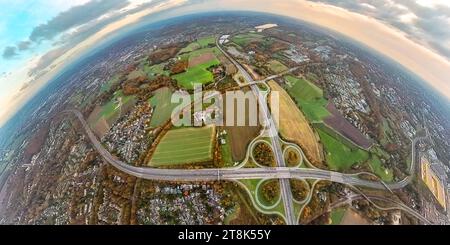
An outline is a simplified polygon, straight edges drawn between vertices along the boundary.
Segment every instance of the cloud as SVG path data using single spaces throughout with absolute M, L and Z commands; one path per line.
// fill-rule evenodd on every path
M 62 55 L 70 49 L 70 47 L 67 47 L 63 46 L 49 51 L 41 57 L 39 59 L 35 66 L 31 68 L 28 72 L 29 77 L 30 76 L 34 76 L 38 75 L 41 71 L 45 70 L 48 66 L 50 66 L 53 61 L 57 58 Z
M 124 8 L 111 9 L 108 13 L 80 25 L 71 28 L 70 31 L 63 32 L 53 43 L 53 49 L 41 56 L 35 66 L 30 69 L 28 73 L 29 76 L 36 76 L 46 69 L 55 59 L 63 54 L 84 40 L 93 35 L 108 25 L 128 16 L 143 10 L 144 9 L 148 9 L 156 6 L 162 3 L 166 2 L 166 0 L 152 0 L 154 1 L 130 4 Z
M 28 50 L 30 47 L 32 43 L 29 41 L 22 41 L 18 43 L 17 46 L 18 50 L 21 51 Z
M 438 2 L 432 5 L 423 5 L 421 1 L 405 0 L 310 0 L 308 1 L 320 2 L 336 6 L 371 17 L 375 18 L 396 28 L 405 33 L 411 39 L 430 48 L 436 52 L 450 60 L 450 5 L 445 5 Z
M 29 38 L 31 41 L 38 42 L 45 40 L 50 40 L 56 36 L 74 27 L 81 25 L 98 18 L 112 10 L 120 9 L 128 5 L 130 3 L 125 0 L 93 0 L 89 2 L 82 5 L 76 6 L 71 8 L 66 11 L 62 12 L 44 24 L 42 24 L 34 28 Z
M 17 50 L 16 47 L 12 46 L 9 46 L 5 48 L 3 52 L 2 56 L 4 59 L 8 59 L 13 58 L 13 57 L 18 55 L 16 51 Z

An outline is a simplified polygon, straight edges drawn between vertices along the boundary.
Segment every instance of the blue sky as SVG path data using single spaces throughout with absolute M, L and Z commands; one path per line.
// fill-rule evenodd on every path
M 59 13 L 68 9 L 75 4 L 81 4 L 88 0 L 80 1 L 48 1 L 38 0 L 34 1 L 24 0 L 14 1 L 0 0 L 0 53 L 7 47 L 17 46 L 21 42 L 28 41 L 30 35 L 33 29 L 37 26 L 48 21 Z M 32 58 L 43 54 L 51 48 L 51 42 L 47 41 L 39 44 L 30 45 L 28 49 L 20 52 L 16 51 L 18 54 L 11 58 L 6 59 L 0 55 L 0 78 L 4 77 L 5 79 L 0 79 L 0 98 L 8 98 L 19 88 L 24 85 L 13 81 L 9 77 L 5 77 L 9 72 L 18 70 L 22 67 Z
M 47 21 L 58 14 L 74 5 L 82 3 L 87 1 L 67 1 L 23 0 L 16 1 L 0 0 L 0 47 L 2 48 L 16 44 L 22 41 L 26 41 L 31 33 L 34 27 Z M 44 51 L 49 45 L 39 45 L 33 49 L 23 53 L 11 59 L 6 60 L 2 57 L 1 59 L 0 74 L 9 71 L 23 62 L 32 55 Z

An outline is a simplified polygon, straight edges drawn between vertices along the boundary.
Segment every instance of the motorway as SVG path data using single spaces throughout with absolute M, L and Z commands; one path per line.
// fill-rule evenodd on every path
M 252 179 L 276 179 L 308 179 L 325 180 L 333 182 L 376 189 L 385 189 L 386 187 L 378 181 L 373 181 L 360 179 L 356 174 L 346 174 L 327 170 L 290 167 L 258 168 L 243 168 L 239 167 L 225 168 L 195 169 L 196 170 L 184 169 L 164 169 L 145 167 L 138 167 L 130 165 L 120 160 L 105 149 L 93 133 L 83 116 L 82 113 L 76 110 L 67 110 L 63 113 L 70 113 L 75 115 L 80 122 L 89 139 L 98 153 L 109 163 L 113 166 L 122 171 L 133 176 L 145 179 L 167 181 L 204 181 L 227 180 Z M 399 182 L 387 184 L 391 190 L 400 189 L 406 186 L 412 178 L 408 177 Z
M 236 61 L 233 57 L 223 50 L 219 43 L 219 39 L 216 39 L 216 45 L 221 52 L 232 62 L 241 73 L 244 78 L 257 98 L 261 114 L 264 119 L 264 124 L 265 128 L 271 141 L 273 147 L 275 159 L 278 167 L 286 167 L 286 166 L 280 141 L 278 134 L 278 130 L 269 110 L 265 95 L 260 90 L 258 86 L 250 75 L 241 64 Z M 281 190 L 281 196 L 283 201 L 286 219 L 288 225 L 296 224 L 295 213 L 294 215 L 293 199 L 289 179 L 285 178 L 279 178 Z
M 67 110 L 62 113 L 70 113 L 75 115 L 79 121 L 87 136 L 98 153 L 110 164 L 119 170 L 136 177 L 150 180 L 171 181 L 207 181 L 228 180 L 251 179 L 279 179 L 283 180 L 296 179 L 307 179 L 324 180 L 354 186 L 364 187 L 376 189 L 386 189 L 386 186 L 380 182 L 360 179 L 357 174 L 345 174 L 326 170 L 289 167 L 261 168 L 243 168 L 239 167 L 227 168 L 195 169 L 197 170 L 181 169 L 163 169 L 144 167 L 138 167 L 130 165 L 120 160 L 105 149 L 96 137 L 87 123 L 82 113 L 76 110 Z M 409 176 L 399 182 L 386 184 L 391 190 L 400 189 L 409 184 L 413 177 Z M 415 146 L 420 138 L 416 138 L 412 143 L 413 155 L 411 165 L 414 165 L 415 154 Z
M 266 99 L 259 89 L 256 83 L 243 67 L 217 45 L 217 46 L 241 72 L 245 79 L 251 83 L 250 87 L 257 97 L 260 108 L 264 116 L 266 129 L 270 137 L 274 152 L 277 167 L 271 168 L 242 168 L 242 166 L 229 168 L 195 169 L 197 170 L 181 169 L 163 169 L 144 167 L 136 167 L 123 162 L 106 150 L 96 137 L 87 123 L 82 113 L 76 110 L 67 110 L 62 113 L 71 113 L 75 115 L 80 122 L 89 139 L 99 154 L 110 164 L 121 171 L 136 177 L 150 180 L 171 181 L 205 181 L 228 180 L 251 179 L 279 179 L 280 183 L 287 224 L 292 225 L 297 223 L 294 213 L 292 194 L 289 181 L 291 179 L 307 179 L 324 180 L 354 186 L 366 187 L 376 189 L 391 189 L 389 190 L 401 189 L 410 183 L 413 177 L 414 169 L 414 162 L 416 158 L 416 145 L 419 140 L 423 138 L 415 138 L 412 142 L 412 160 L 410 172 L 412 174 L 399 182 L 386 184 L 379 181 L 372 181 L 360 179 L 357 174 L 345 174 L 326 170 L 286 167 L 278 134 L 278 131 L 267 106 Z

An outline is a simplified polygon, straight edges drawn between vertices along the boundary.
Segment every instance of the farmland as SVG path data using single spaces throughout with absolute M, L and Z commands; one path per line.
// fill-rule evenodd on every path
M 353 142 L 343 137 L 323 123 L 318 123 L 313 125 L 319 133 L 326 152 L 326 159 L 330 168 L 334 170 L 346 170 L 350 168 L 355 164 L 359 163 L 363 163 L 367 164 L 371 171 L 385 181 L 390 182 L 393 178 L 393 171 L 385 168 L 382 163 L 381 158 L 389 158 L 389 154 L 388 154 L 378 147 L 372 147 L 369 152 L 361 148 Z
M 215 57 L 213 49 L 209 48 L 204 49 L 196 50 L 181 57 L 181 59 L 189 59 L 189 67 L 184 73 L 177 74 L 172 77 L 178 82 L 179 86 L 183 87 L 187 89 L 194 89 L 194 83 L 208 84 L 213 81 L 214 78 L 212 73 L 207 69 L 220 64 L 220 61 Z
M 117 75 L 113 77 L 112 78 L 102 85 L 100 91 L 101 93 L 109 91 L 112 87 L 114 85 L 119 82 L 120 77 Z
M 270 60 L 268 64 L 270 70 L 275 73 L 280 73 L 284 72 L 289 69 L 286 66 L 280 62 L 276 60 Z
M 230 145 L 232 150 L 232 159 L 235 161 L 239 161 L 243 160 L 245 156 L 247 151 L 247 147 L 252 140 L 259 134 L 261 127 L 259 126 L 248 126 L 248 116 L 246 116 L 246 126 L 228 126 L 224 127 L 228 133 L 228 137 L 230 141 Z M 226 121 L 227 115 L 226 117 L 227 110 L 225 110 L 224 113 L 225 124 L 229 123 Z M 234 118 L 237 118 L 237 106 L 235 106 L 234 114 L 235 112 Z M 224 98 L 223 102 L 226 106 L 226 98 Z M 246 112 L 248 112 L 248 104 L 246 104 Z
M 125 96 L 121 90 L 117 90 L 114 94 L 112 99 L 108 102 L 102 106 L 97 106 L 88 118 L 88 122 L 97 134 L 97 135 L 102 136 L 109 130 L 110 126 L 131 108 L 133 107 L 136 101 L 136 96 Z
M 279 124 L 281 136 L 287 140 L 297 144 L 302 148 L 310 161 L 317 164 L 323 161 L 322 148 L 318 141 L 319 140 L 306 118 L 289 96 L 284 89 L 279 86 L 276 82 L 270 80 L 269 85 L 273 91 L 277 91 L 280 97 L 279 106 L 279 118 L 280 120 Z
M 187 46 L 184 48 L 180 50 L 179 54 L 188 53 L 196 50 L 201 48 L 205 48 L 209 46 L 210 45 L 214 45 L 215 43 L 215 37 L 213 36 L 209 36 L 211 37 L 207 37 L 199 39 L 196 41 L 191 43 Z
M 144 65 L 143 70 L 143 72 L 147 74 L 147 76 L 151 78 L 151 77 L 155 77 L 157 75 L 164 75 L 168 76 L 169 75 L 169 71 L 165 71 L 164 69 L 165 63 L 159 63 L 161 64 L 156 64 L 151 66 L 147 65 Z
M 360 131 L 344 118 L 332 103 L 328 103 L 327 109 L 332 114 L 324 119 L 324 123 L 331 127 L 345 137 L 350 140 L 355 144 L 364 149 L 368 149 L 372 144 Z
M 244 47 L 251 43 L 252 42 L 258 42 L 263 40 L 264 36 L 259 34 L 251 33 L 248 33 L 244 34 L 240 34 L 233 37 L 232 40 L 234 43 L 242 47 Z
M 213 152 L 213 143 L 215 132 L 215 126 L 207 126 L 202 128 L 185 128 L 169 130 L 158 145 L 148 165 L 153 167 L 157 167 L 178 165 L 211 161 Z
M 321 121 L 330 114 L 326 108 L 327 100 L 323 96 L 323 91 L 318 87 L 306 80 L 294 77 L 289 75 L 284 77 L 289 84 L 287 87 L 287 91 L 289 94 L 296 102 L 307 118 L 311 121 Z
M 345 208 L 336 208 L 338 209 L 333 209 L 331 212 L 331 225 L 339 225 L 341 222 L 345 214 L 346 210 Z
M 150 124 L 151 127 L 156 127 L 160 126 L 170 119 L 173 109 L 178 105 L 176 104 L 172 104 L 171 101 L 172 92 L 169 88 L 165 87 L 157 90 L 155 93 L 149 100 L 150 105 L 155 107 L 152 118 Z
M 369 162 L 369 165 L 373 172 L 378 176 L 384 181 L 389 182 L 393 180 L 393 174 L 392 170 L 386 169 L 383 166 L 381 161 L 379 157 L 375 155 L 372 155 L 372 157 Z
M 326 132 L 322 129 L 317 129 L 321 139 L 321 141 L 324 146 L 326 154 L 326 160 L 329 167 L 332 170 L 342 171 L 350 168 L 354 165 L 358 163 L 362 163 L 368 160 L 369 156 L 368 152 L 365 151 L 356 147 L 351 147 L 348 145 L 341 142 L 340 138 L 336 138 L 332 136 Z

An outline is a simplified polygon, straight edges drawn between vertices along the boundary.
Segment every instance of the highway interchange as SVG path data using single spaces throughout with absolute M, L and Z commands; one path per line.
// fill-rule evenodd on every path
M 289 179 L 303 179 L 324 180 L 343 184 L 347 185 L 377 189 L 386 189 L 391 190 L 400 189 L 408 185 L 411 181 L 414 175 L 414 164 L 416 157 L 416 145 L 419 140 L 424 138 L 415 138 L 412 142 L 412 162 L 410 166 L 410 175 L 404 179 L 398 182 L 386 184 L 380 181 L 375 181 L 365 180 L 358 177 L 362 173 L 358 174 L 347 174 L 314 168 L 308 168 L 286 167 L 277 128 L 267 107 L 265 94 L 261 92 L 257 84 L 244 68 L 232 57 L 220 47 L 217 41 L 217 46 L 224 54 L 238 69 L 246 81 L 250 83 L 250 88 L 257 97 L 260 108 L 265 121 L 264 125 L 271 142 L 277 166 L 273 168 L 262 167 L 256 168 L 244 168 L 240 165 L 236 167 L 228 168 L 194 169 L 196 170 L 182 169 L 163 169 L 144 167 L 138 167 L 127 164 L 116 157 L 106 150 L 96 137 L 89 126 L 81 112 L 74 110 L 67 110 L 63 113 L 71 113 L 75 115 L 81 124 L 89 139 L 98 153 L 110 164 L 121 171 L 136 177 L 150 180 L 171 181 L 205 181 L 228 180 L 253 179 L 279 179 L 281 187 L 281 195 L 284 206 L 286 223 L 290 225 L 298 224 L 294 213 L 293 202 Z M 407 208 L 397 204 L 400 209 L 404 210 Z

